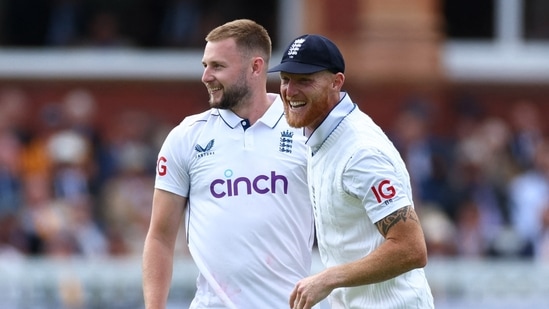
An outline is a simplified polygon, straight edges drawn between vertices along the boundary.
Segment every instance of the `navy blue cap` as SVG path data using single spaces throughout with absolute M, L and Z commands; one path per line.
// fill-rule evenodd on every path
M 279 71 L 296 74 L 309 74 L 324 70 L 328 70 L 334 73 L 340 72 L 344 73 L 345 65 L 343 57 L 336 45 L 326 37 L 320 35 L 310 34 L 306 34 L 297 38 L 288 46 L 282 58 L 281 63 L 268 70 L 269 73 Z

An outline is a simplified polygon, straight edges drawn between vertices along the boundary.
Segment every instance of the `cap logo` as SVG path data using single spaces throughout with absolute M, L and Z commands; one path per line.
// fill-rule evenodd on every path
M 290 58 L 294 58 L 292 57 L 296 56 L 302 45 L 305 41 L 305 39 L 301 38 L 295 40 L 288 50 L 287 54 L 289 57 Z

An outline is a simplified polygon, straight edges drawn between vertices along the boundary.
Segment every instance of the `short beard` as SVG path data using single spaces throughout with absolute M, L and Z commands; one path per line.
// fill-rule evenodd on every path
M 315 124 L 319 119 L 323 119 L 326 117 L 330 110 L 328 107 L 317 106 L 309 107 L 308 111 L 299 117 L 295 114 L 291 113 L 291 109 L 288 104 L 284 104 L 285 115 L 287 123 L 294 128 L 309 128 Z
M 294 128 L 301 128 L 305 127 L 308 123 L 307 124 L 307 119 L 303 119 L 302 117 L 297 117 L 295 114 L 291 113 L 291 109 L 287 102 L 286 104 L 285 102 L 284 107 L 285 117 L 288 124 L 290 126 Z
M 250 93 L 249 88 L 244 78 L 243 78 L 238 82 L 229 88 L 224 88 L 224 93 L 220 101 L 216 103 L 212 101 L 210 97 L 210 106 L 214 108 L 222 109 L 231 110 L 238 106 Z
M 300 128 L 305 127 L 305 123 L 302 120 L 298 119 L 287 112 L 285 112 L 285 115 L 288 125 L 294 128 Z

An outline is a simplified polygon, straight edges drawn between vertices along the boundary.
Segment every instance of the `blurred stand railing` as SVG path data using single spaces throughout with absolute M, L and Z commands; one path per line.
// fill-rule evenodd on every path
M 128 309 L 143 308 L 141 285 L 141 261 L 139 257 L 124 259 L 93 260 L 65 259 L 61 260 L 43 259 L 0 259 L 0 308 L 11 309 Z M 520 260 L 472 260 L 431 258 L 426 270 L 435 299 L 437 309 L 478 308 L 488 309 L 549 308 L 549 264 Z M 192 261 L 188 258 L 181 258 L 176 261 L 169 308 L 186 308 L 194 292 L 197 271 Z M 316 255 L 312 272 L 320 270 L 321 266 Z
M 155 51 L 146 51 L 135 49 L 119 49 L 105 50 L 89 48 L 83 49 L 10 49 L 0 48 L 0 79 L 37 80 L 65 79 L 76 80 L 109 80 L 124 79 L 152 81 L 157 80 L 196 80 L 200 78 L 203 68 L 201 63 L 202 51 L 191 50 L 183 52 L 165 50 Z
M 486 309 L 516 309 L 520 308 L 537 309 L 549 308 L 549 263 L 540 263 L 529 260 L 473 259 L 451 259 L 431 258 L 425 270 L 434 296 L 437 309 L 479 308 Z

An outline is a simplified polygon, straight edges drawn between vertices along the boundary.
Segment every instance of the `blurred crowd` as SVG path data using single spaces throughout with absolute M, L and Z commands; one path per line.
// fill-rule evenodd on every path
M 130 109 L 116 117 L 106 130 L 101 131 L 97 124 L 97 100 L 91 91 L 77 88 L 69 90 L 60 102 L 44 104 L 38 109 L 29 101 L 28 93 L 18 88 L 0 88 L 0 256 L 65 256 L 106 257 L 140 255 L 149 220 L 155 171 L 156 155 L 161 143 L 173 124 L 164 123 L 146 113 Z M 428 103 L 417 100 L 403 105 L 392 126 L 384 128 L 391 137 L 408 165 L 414 187 L 415 201 L 424 229 L 431 256 L 459 257 L 507 257 L 549 260 L 549 140 L 538 105 L 521 99 L 510 106 L 505 117 L 497 117 L 483 111 L 481 103 L 465 99 L 456 113 L 456 120 L 450 136 L 437 134 L 432 126 L 437 117 Z M 181 241 L 180 254 L 187 254 L 185 244 Z M 32 122 L 30 115 L 39 115 Z
M 540 106 L 528 100 L 518 100 L 509 105 L 502 106 L 504 116 L 496 116 L 487 112 L 482 103 L 469 96 L 464 96 L 455 103 L 455 121 L 449 136 L 442 137 L 431 129 L 436 116 L 434 110 L 419 100 L 405 105 L 391 130 L 393 140 L 401 152 L 410 171 L 416 200 L 431 256 L 492 257 L 532 258 L 549 261 L 549 141 Z
M 223 1 L 219 0 L 119 0 L 115 1 L 105 0 L 2 0 L 0 4 L 0 46 L 15 47 L 89 47 L 107 48 L 111 47 L 166 48 L 203 48 L 204 38 L 209 30 L 227 21 L 243 16 L 254 19 L 266 27 L 276 42 L 275 14 L 277 7 L 277 0 L 266 0 L 262 1 L 244 0 Z
M 145 112 L 129 109 L 117 116 L 109 126 L 108 134 L 101 132 L 97 125 L 97 101 L 90 91 L 83 89 L 73 89 L 67 92 L 61 102 L 53 102 L 42 105 L 39 109 L 30 102 L 28 94 L 19 88 L 5 88 L 0 93 L 0 255 L 45 256 L 64 256 L 79 255 L 89 257 L 120 256 L 140 253 L 149 221 L 156 157 L 159 145 L 167 133 L 169 126 L 154 122 Z M 32 121 L 31 115 L 38 115 L 37 120 Z

